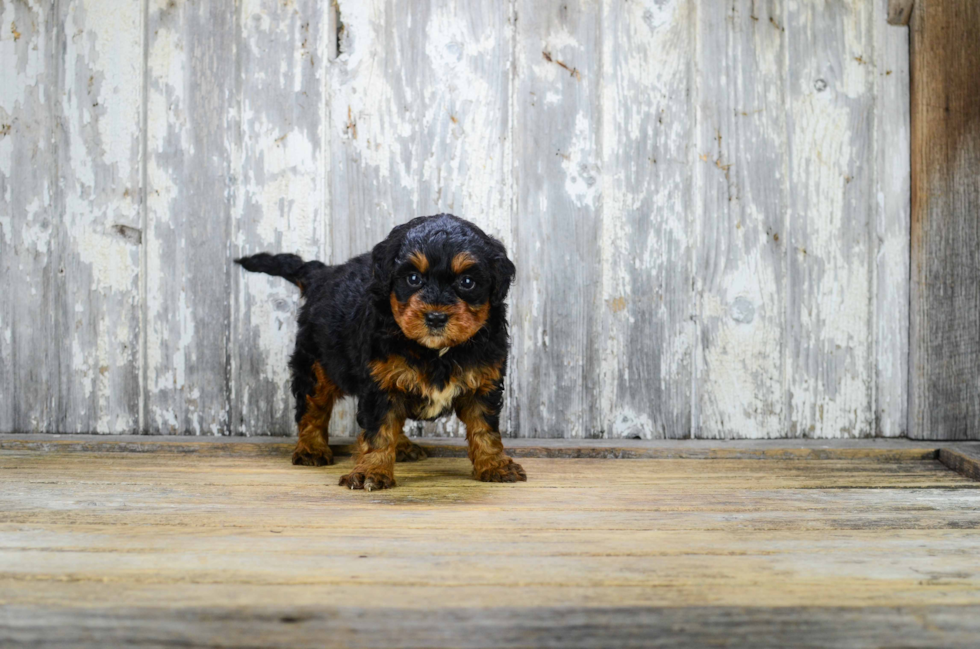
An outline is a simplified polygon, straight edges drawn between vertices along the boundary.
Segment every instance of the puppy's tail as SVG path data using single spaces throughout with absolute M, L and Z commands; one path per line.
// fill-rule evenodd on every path
M 259 253 L 254 255 L 233 260 L 248 271 L 262 273 L 282 277 L 295 284 L 303 291 L 310 285 L 310 280 L 315 271 L 328 267 L 320 261 L 314 261 L 304 262 L 299 256 L 292 254 L 279 254 Z

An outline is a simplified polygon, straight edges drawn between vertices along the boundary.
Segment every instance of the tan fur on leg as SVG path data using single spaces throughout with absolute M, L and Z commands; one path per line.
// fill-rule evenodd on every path
M 457 413 L 467 430 L 468 454 L 473 466 L 473 474 L 476 479 L 486 482 L 511 482 L 526 481 L 526 474 L 522 467 L 505 454 L 499 432 L 493 429 L 486 420 L 484 406 L 477 399 L 468 399 L 458 407 Z
M 401 432 L 405 422 L 405 415 L 392 409 L 388 414 L 383 424 L 370 443 L 365 438 L 363 431 L 358 439 L 358 452 L 354 468 L 349 474 L 342 477 L 339 484 L 354 489 L 363 489 L 368 491 L 395 487 L 394 468 L 398 436 Z
M 327 376 L 319 363 L 314 363 L 313 370 L 317 380 L 314 395 L 306 395 L 307 409 L 298 425 L 299 435 L 296 447 L 292 457 L 292 464 L 297 465 L 320 466 L 333 464 L 333 456 L 328 444 L 328 427 L 334 404 L 341 395 L 341 391 Z

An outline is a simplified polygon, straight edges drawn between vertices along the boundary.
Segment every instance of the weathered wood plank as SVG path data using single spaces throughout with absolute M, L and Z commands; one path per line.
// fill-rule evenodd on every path
M 368 2 L 339 2 L 338 19 L 342 25 L 338 58 L 331 67 L 330 90 L 330 137 L 331 157 L 329 256 L 331 263 L 341 263 L 351 257 L 368 251 L 386 236 L 392 227 L 418 215 L 419 149 L 417 116 L 420 109 L 415 69 L 423 45 L 420 31 L 410 27 L 425 8 L 424 3 L 413 3 L 396 9 L 390 0 L 372 0 Z
M 788 152 L 785 66 L 787 33 L 782 29 L 783 2 L 734 2 L 723 11 L 699 11 L 697 168 L 698 172 L 697 272 L 698 324 L 696 434 L 708 438 L 780 437 L 788 431 L 785 377 L 785 336 L 786 215 L 791 188 L 786 175 Z
M 773 16 L 773 29 L 786 29 L 787 57 L 787 122 L 789 134 L 789 202 L 786 232 L 772 232 L 773 242 L 785 247 L 788 263 L 786 296 L 787 318 L 784 334 L 791 435 L 823 437 L 869 436 L 875 433 L 873 400 L 875 375 L 873 300 L 876 241 L 874 77 L 873 4 L 856 0 L 836 3 L 786 3 L 782 22 Z
M 980 481 L 980 446 L 963 444 L 946 447 L 940 449 L 938 456 L 939 461 L 949 468 L 973 480 Z
M 912 204 L 911 242 L 912 258 L 910 343 L 911 347 L 909 435 L 919 438 L 944 439 L 980 439 L 980 219 L 980 81 L 980 4 L 964 0 L 916 0 L 911 24 Z
M 890 26 L 882 19 L 883 5 L 879 2 L 874 4 L 876 67 L 875 71 L 876 167 L 877 242 L 875 296 L 875 324 L 874 339 L 876 347 L 875 403 L 876 435 L 889 437 L 908 434 L 909 301 L 910 217 L 911 182 L 910 153 L 908 32 Z
M 594 308 L 587 301 L 578 303 L 583 310 L 598 309 L 598 364 L 590 369 L 600 389 L 598 419 L 590 427 L 603 431 L 606 437 L 679 438 L 691 436 L 691 386 L 693 371 L 694 302 L 691 289 L 694 244 L 692 238 L 692 145 L 694 117 L 692 96 L 694 74 L 693 39 L 696 12 L 693 2 L 664 3 L 607 1 L 602 4 L 601 186 L 602 190 L 601 243 L 601 282 Z M 552 281 L 563 283 L 569 279 L 558 277 Z M 586 274 L 580 281 L 593 282 Z M 588 392 L 583 398 L 597 398 Z
M 420 214 L 453 213 L 468 219 L 502 241 L 512 252 L 511 208 L 512 190 L 510 162 L 511 145 L 510 136 L 511 64 L 513 33 L 509 3 L 463 3 L 436 1 L 413 20 L 413 28 L 427 35 L 419 44 L 416 64 L 406 73 L 414 76 L 419 97 L 416 102 L 420 165 L 418 210 Z M 454 417 L 435 422 L 409 424 L 416 435 L 464 435 L 464 428 Z M 517 398 L 511 383 L 507 389 L 503 420 L 509 434 L 510 406 Z
M 511 321 L 514 334 L 512 361 L 516 397 L 511 412 L 512 423 L 523 437 L 585 437 L 598 434 L 598 355 L 600 250 L 601 152 L 599 147 L 600 95 L 599 6 L 583 0 L 578 2 L 521 0 L 516 5 L 515 66 L 512 179 L 515 185 L 514 256 L 518 270 L 512 299 L 518 310 Z
M 230 251 L 231 209 L 235 203 L 234 162 L 239 131 L 237 57 L 238 12 L 221 2 L 178 3 L 167 0 L 153 0 L 149 5 L 146 113 L 147 164 L 144 301 L 145 348 L 143 429 L 154 432 L 205 434 L 218 434 L 229 428 L 231 257 Z
M 141 193 L 141 127 L 144 61 L 142 4 L 133 2 L 119 6 L 103 2 L 76 0 L 59 4 L 59 21 L 63 30 L 63 69 L 56 95 L 62 102 L 58 171 L 63 203 L 59 301 L 61 337 L 49 344 L 61 344 L 59 375 L 42 378 L 60 386 L 65 411 L 63 420 L 48 425 L 65 432 L 129 433 L 139 428 L 139 395 L 140 305 L 139 278 L 142 235 Z
M 4 2 L 0 9 L 0 143 L 0 378 L 0 431 L 49 431 L 58 429 L 68 420 L 68 405 L 62 398 L 60 375 L 71 361 L 61 358 L 64 328 L 61 284 L 63 280 L 62 251 L 65 235 L 62 220 L 62 195 L 58 179 L 61 57 L 59 43 L 63 34 L 55 4 L 47 2 Z
M 336 36 L 330 32 L 330 4 L 309 0 L 289 4 L 270 0 L 249 0 L 241 4 L 241 31 L 237 62 L 240 78 L 241 128 L 239 189 L 235 196 L 233 245 L 236 257 L 263 251 L 296 253 L 306 259 L 321 259 L 325 248 L 328 136 L 326 82 L 328 59 L 327 44 Z M 296 287 L 280 278 L 244 274 L 236 268 L 232 280 L 237 289 L 232 318 L 232 392 L 230 430 L 240 434 L 295 434 L 294 401 L 290 392 L 288 360 L 294 346 L 300 295 Z
M 980 549 L 980 518 L 975 505 L 980 486 L 934 461 L 850 461 L 523 460 L 532 481 L 517 485 L 491 485 L 471 480 L 467 459 L 433 460 L 399 466 L 399 488 L 368 494 L 338 488 L 334 482 L 350 463 L 318 469 L 292 466 L 281 457 L 257 456 L 224 457 L 177 453 L 136 454 L 32 453 L 0 451 L 0 596 L 7 607 L 86 612 L 93 601 L 106 609 L 185 610 L 196 608 L 253 611 L 284 601 L 294 610 L 329 610 L 336 601 L 370 615 L 393 608 L 412 609 L 424 620 L 433 610 L 474 607 L 489 615 L 502 609 L 536 610 L 543 607 L 736 607 L 846 606 L 856 614 L 873 607 L 976 606 L 980 601 L 980 580 L 974 558 Z M 215 442 L 201 446 L 267 446 L 271 444 Z M 36 616 L 18 616 L 22 632 Z M 6 617 L 0 625 L 7 633 L 13 623 Z
M 337 5 L 339 51 L 329 70 L 329 100 L 328 147 L 330 152 L 325 263 L 341 263 L 353 256 L 367 252 L 387 236 L 391 228 L 418 215 L 419 170 L 418 91 L 415 75 L 424 40 L 420 31 L 412 26 L 425 8 L 424 2 L 395 6 L 393 0 L 341 1 Z M 331 435 L 350 435 L 357 431 L 354 403 L 345 399 L 335 408 L 330 426 Z
M 73 647 L 100 649 L 106 645 L 173 646 L 218 639 L 228 646 L 258 645 L 284 647 L 316 646 L 325 642 L 339 646 L 466 648 L 518 648 L 530 646 L 587 649 L 649 647 L 652 638 L 663 649 L 726 645 L 776 649 L 831 646 L 843 649 L 874 649 L 884 646 L 930 649 L 937 647 L 971 649 L 980 630 L 980 606 L 946 606 L 873 608 L 803 607 L 622 607 L 440 608 L 421 615 L 415 610 L 317 606 L 267 605 L 247 608 L 184 608 L 168 611 L 146 608 L 92 608 L 83 610 L 49 607 L 12 606 L 0 610 L 0 642 L 33 647 Z
M 508 243 L 510 231 L 510 205 L 507 161 L 509 120 L 510 35 L 506 5 L 458 5 L 451 3 L 340 3 L 338 16 L 342 25 L 340 54 L 331 72 L 331 154 L 332 158 L 329 257 L 336 263 L 369 250 L 386 236 L 392 227 L 419 215 L 451 212 L 470 219 Z M 345 436 L 356 430 L 351 402 L 337 408 L 330 430 Z M 458 422 L 447 420 L 434 424 L 409 424 L 416 434 L 459 434 Z

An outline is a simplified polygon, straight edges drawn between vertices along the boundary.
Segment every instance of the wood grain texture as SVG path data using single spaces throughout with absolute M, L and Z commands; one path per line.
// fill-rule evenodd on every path
M 601 188 L 601 288 L 593 307 L 599 313 L 597 366 L 589 370 L 599 378 L 598 428 L 606 437 L 681 438 L 692 436 L 691 387 L 694 379 L 694 321 L 692 221 L 693 206 L 692 140 L 695 118 L 693 109 L 695 8 L 694 2 L 606 2 L 602 3 Z
M 338 52 L 329 75 L 329 142 L 330 152 L 328 224 L 325 246 L 328 263 L 342 263 L 353 256 L 370 251 L 373 246 L 385 238 L 394 226 L 418 215 L 419 152 L 415 76 L 418 64 L 420 32 L 409 28 L 412 20 L 423 7 L 423 3 L 413 3 L 403 11 L 395 11 L 390 1 L 372 0 L 368 2 L 338 2 Z M 330 434 L 350 435 L 357 430 L 355 403 L 345 399 L 334 408 Z
M 789 433 L 794 436 L 837 437 L 869 436 L 874 434 L 874 263 L 877 250 L 875 232 L 874 77 L 873 3 L 854 1 L 837 3 L 786 3 L 783 22 L 772 25 L 787 32 L 787 101 L 789 206 L 785 232 L 773 232 L 773 240 L 786 249 L 786 367 L 789 396 Z
M 310 259 L 321 259 L 326 236 L 328 130 L 326 87 L 330 37 L 329 4 L 312 0 L 286 3 L 270 0 L 252 0 L 241 3 L 238 67 L 239 140 L 235 144 L 240 170 L 237 174 L 236 202 L 232 216 L 234 257 L 265 251 L 286 251 Z M 234 269 L 232 285 L 238 287 L 232 315 L 230 431 L 236 434 L 295 434 L 294 401 L 289 389 L 288 360 L 294 345 L 300 296 L 297 288 L 283 279 L 244 273 Z
M 0 374 L 3 384 L 0 394 L 0 425 L 4 431 L 34 431 L 55 430 L 67 424 L 68 408 L 61 391 L 61 372 L 70 367 L 70 360 L 60 358 L 64 315 L 61 285 L 64 269 L 62 265 L 65 237 L 60 217 L 63 201 L 58 177 L 61 62 L 58 45 L 63 34 L 55 5 L 48 3 L 3 2 L 0 35 L 3 64 L 0 68 L 0 243 Z
M 600 5 L 583 0 L 517 1 L 516 6 L 513 180 L 515 184 L 514 255 L 517 271 L 512 301 L 519 309 L 513 316 L 512 388 L 517 396 L 512 402 L 512 426 L 527 437 L 586 437 L 600 434 L 597 367 L 598 357 L 600 250 L 600 204 L 602 199 L 600 80 L 603 70 L 600 57 L 599 23 Z
M 269 604 L 259 607 L 229 609 L 217 607 L 165 610 L 148 608 L 80 609 L 12 606 L 0 609 L 0 639 L 15 646 L 48 647 L 72 647 L 100 649 L 106 645 L 152 647 L 186 646 L 205 641 L 209 646 L 320 647 L 326 639 L 337 646 L 462 648 L 466 649 L 548 647 L 572 649 L 644 648 L 655 638 L 657 647 L 682 649 L 728 645 L 780 649 L 836 647 L 842 649 L 876 649 L 882 646 L 899 646 L 911 649 L 972 649 L 980 629 L 980 606 L 878 607 L 716 607 L 557 607 L 474 609 L 449 608 L 427 611 L 423 618 L 415 610 L 343 607 L 321 608 Z
M 138 2 L 116 9 L 81 0 L 61 3 L 5 3 L 3 8 L 5 77 L 0 122 L 0 159 L 0 192 L 3 196 L 2 239 L 4 308 L 0 324 L 5 394 L 0 400 L 0 429 L 122 433 L 138 427 L 140 314 L 138 285 L 140 240 L 140 142 L 142 75 L 142 12 Z
M 509 166 L 511 19 L 507 4 L 442 2 L 404 4 L 389 2 L 339 2 L 340 54 L 330 69 L 330 216 L 327 245 L 329 261 L 338 263 L 369 250 L 386 237 L 391 228 L 415 216 L 449 212 L 465 216 L 509 245 L 511 241 Z M 331 430 L 344 436 L 356 431 L 353 403 L 346 401 L 335 410 Z M 431 424 L 409 423 L 415 434 L 463 434 L 455 419 Z
M 433 459 L 399 467 L 399 488 L 368 494 L 342 489 L 334 484 L 351 460 L 319 469 L 296 467 L 274 456 L 1 451 L 0 456 L 0 630 L 6 638 L 53 637 L 85 618 L 92 624 L 113 624 L 120 634 L 173 633 L 172 616 L 187 619 L 184 640 L 200 642 L 209 629 L 200 615 L 208 610 L 226 621 L 249 611 L 257 625 L 269 615 L 317 620 L 326 615 L 349 616 L 354 608 L 380 632 L 387 627 L 379 616 L 396 608 L 426 621 L 451 610 L 463 620 L 476 611 L 503 621 L 516 610 L 544 615 L 560 606 L 572 615 L 627 615 L 640 609 L 727 610 L 741 622 L 779 619 L 774 607 L 849 609 L 848 619 L 875 619 L 889 608 L 892 623 L 918 628 L 905 615 L 926 608 L 980 606 L 980 579 L 974 558 L 980 546 L 979 485 L 931 460 L 871 461 L 523 460 L 531 481 L 517 485 L 491 485 L 471 480 L 467 459 Z M 946 628 L 953 634 L 974 617 L 966 607 L 961 621 L 953 610 L 946 624 L 920 624 L 923 629 Z M 297 642 L 305 626 L 298 623 L 283 630 L 282 643 Z M 613 622 L 602 616 L 585 618 L 604 628 Z
M 141 133 L 143 62 L 143 14 L 140 2 L 111 7 L 102 2 L 77 0 L 58 4 L 64 42 L 60 97 L 59 183 L 63 230 L 59 304 L 62 333 L 48 345 L 61 344 L 60 357 L 71 368 L 58 376 L 65 411 L 62 426 L 65 431 L 112 433 L 128 432 L 138 427 L 140 323 L 139 269 L 142 232 L 140 203 Z
M 234 176 L 240 114 L 237 96 L 237 39 L 239 14 L 221 2 L 175 2 L 168 0 L 152 0 L 148 6 L 146 129 L 147 146 L 146 227 L 144 234 L 144 397 L 143 428 L 155 432 L 203 434 L 221 434 L 230 428 L 231 241 L 232 207 L 236 202 Z
M 698 214 L 697 233 L 698 351 L 697 355 L 696 410 L 698 436 L 712 438 L 785 436 L 792 425 L 788 413 L 785 349 L 793 335 L 786 330 L 786 216 L 794 183 L 785 176 L 788 148 L 785 69 L 787 41 L 795 36 L 781 28 L 784 14 L 782 2 L 734 2 L 723 11 L 699 12 L 698 60 L 702 70 L 698 82 L 697 183 Z
M 909 284 L 911 188 L 909 80 L 909 39 L 907 30 L 893 27 L 882 19 L 883 4 L 874 2 L 875 62 L 876 174 L 875 194 L 877 253 L 875 259 L 875 324 L 874 339 L 876 347 L 875 402 L 876 435 L 895 436 L 908 434 L 909 352 Z
M 920 0 L 916 1 L 911 24 L 912 197 L 911 354 L 910 435 L 921 438 L 942 439 L 980 439 L 980 222 L 977 217 L 980 212 L 980 71 L 980 42 L 975 38 L 980 25 L 980 6 L 976 2 Z
M 513 19 L 510 3 L 432 2 L 428 12 L 419 18 L 421 31 L 426 35 L 421 44 L 415 76 L 417 97 L 419 144 L 418 214 L 460 213 L 513 250 L 511 156 L 511 83 L 513 47 Z M 454 418 L 432 422 L 408 424 L 415 435 L 465 435 L 464 427 Z M 505 433 L 512 432 L 510 409 L 518 401 L 510 375 L 502 418 Z
M 941 448 L 937 457 L 939 461 L 949 468 L 973 480 L 980 481 L 980 449 L 977 445 L 959 444 Z

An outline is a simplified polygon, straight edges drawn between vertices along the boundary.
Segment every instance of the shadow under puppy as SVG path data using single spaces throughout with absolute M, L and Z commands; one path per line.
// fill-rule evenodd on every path
M 526 481 L 524 469 L 505 454 L 498 429 L 509 342 L 504 300 L 516 270 L 501 243 L 467 221 L 448 214 L 417 218 L 397 227 L 370 252 L 335 267 L 304 260 L 295 255 L 262 253 L 235 260 L 247 270 L 283 277 L 299 286 L 305 301 L 300 312 L 296 346 L 290 362 L 299 436 L 292 463 L 317 466 L 333 463 L 328 441 L 328 425 L 335 401 L 348 394 L 357 398 L 357 422 L 362 429 L 354 469 L 340 480 L 341 486 L 370 490 L 394 487 L 394 461 L 424 459 L 424 451 L 403 434 L 405 419 L 431 420 L 454 412 L 466 426 L 469 455 L 476 480 L 491 482 Z

